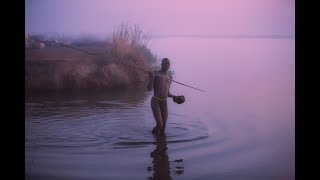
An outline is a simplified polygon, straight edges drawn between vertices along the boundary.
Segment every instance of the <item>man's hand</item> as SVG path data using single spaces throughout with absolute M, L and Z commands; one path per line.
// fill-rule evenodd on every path
M 173 101 L 178 104 L 181 104 L 185 102 L 185 98 L 182 94 L 181 96 L 173 96 Z

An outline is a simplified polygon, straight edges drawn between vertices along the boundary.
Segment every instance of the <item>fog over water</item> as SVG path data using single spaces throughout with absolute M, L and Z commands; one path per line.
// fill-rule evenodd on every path
M 67 35 L 74 35 L 93 34 L 103 38 L 107 35 L 113 32 L 115 27 L 124 22 L 132 24 L 138 24 L 144 31 L 149 32 L 154 36 L 159 35 L 273 35 L 294 36 L 294 23 L 295 4 L 293 0 L 221 0 L 192 0 L 183 2 L 179 1 L 165 0 L 161 1 L 139 0 L 70 0 L 66 1 L 62 0 L 26 0 L 25 13 L 25 20 L 26 32 L 31 33 L 58 32 Z

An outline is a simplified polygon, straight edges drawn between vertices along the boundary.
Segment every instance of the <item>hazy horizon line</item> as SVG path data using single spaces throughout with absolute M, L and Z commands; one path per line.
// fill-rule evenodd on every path
M 205 35 L 189 34 L 183 35 L 173 34 L 169 35 L 171 34 L 167 35 L 152 35 L 151 38 L 166 38 L 183 37 L 206 38 L 267 38 L 284 39 L 294 39 L 295 37 L 295 35 L 279 35 L 275 34 L 267 35 L 248 35 L 244 34 L 226 35 Z
M 290 35 L 272 34 L 248 35 L 250 34 L 220 34 L 212 35 L 192 34 L 157 34 L 155 35 L 150 35 L 150 38 L 181 38 L 185 37 L 190 38 L 240 38 L 238 39 L 247 38 L 264 38 L 283 39 L 293 39 L 295 38 L 295 34 Z M 83 33 L 75 34 L 56 32 L 33 32 L 27 33 L 26 31 L 26 34 L 34 35 L 49 34 L 53 34 L 65 36 L 83 36 L 83 35 L 96 37 L 97 38 L 105 38 L 109 36 L 107 34 L 108 34 L 112 37 L 112 33 L 108 33 L 103 35 L 100 33 Z

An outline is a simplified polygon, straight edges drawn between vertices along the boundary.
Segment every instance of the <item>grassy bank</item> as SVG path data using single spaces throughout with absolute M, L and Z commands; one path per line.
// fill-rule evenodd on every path
M 44 47 L 40 49 L 28 48 L 25 49 L 25 89 L 30 92 L 41 91 L 59 91 L 82 90 L 103 90 L 126 89 L 140 89 L 146 87 L 148 76 L 145 72 L 125 65 L 123 64 L 128 64 L 148 70 L 156 65 L 156 58 L 148 48 L 149 36 L 143 33 L 138 26 L 132 28 L 122 23 L 115 31 L 109 41 L 103 43 L 97 43 L 91 42 L 86 44 L 77 42 L 69 45 L 106 57 L 102 59 L 76 50 L 61 46 Z M 110 61 L 112 59 L 116 60 Z

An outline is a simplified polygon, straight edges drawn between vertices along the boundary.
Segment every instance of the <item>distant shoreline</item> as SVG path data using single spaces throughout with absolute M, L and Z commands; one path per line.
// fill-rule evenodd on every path
M 194 35 L 190 34 L 192 35 L 154 35 L 151 37 L 155 39 L 160 38 L 211 38 L 226 39 L 230 39 L 228 38 L 235 39 L 295 39 L 295 35 Z

